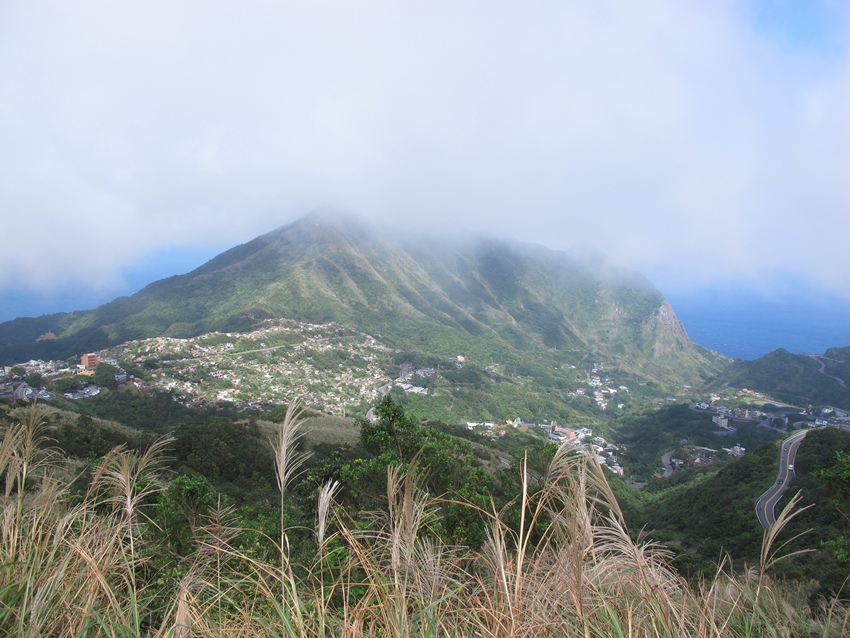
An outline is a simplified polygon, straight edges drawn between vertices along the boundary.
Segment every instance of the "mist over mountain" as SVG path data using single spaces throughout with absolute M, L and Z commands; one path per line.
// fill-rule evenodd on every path
M 572 362 L 593 353 L 642 378 L 679 383 L 709 377 L 726 360 L 692 343 L 668 302 L 646 278 L 617 265 L 600 253 L 566 253 L 535 245 L 474 234 L 458 230 L 441 234 L 374 226 L 347 215 L 320 211 L 224 252 L 192 272 L 156 281 L 130 297 L 121 297 L 94 310 L 20 319 L 0 324 L 0 361 L 64 357 L 138 338 L 157 336 L 189 337 L 212 331 L 245 331 L 267 318 L 280 317 L 316 323 L 335 322 L 380 336 L 392 347 L 444 356 L 471 353 L 493 360 L 547 353 Z M 54 333 L 56 339 L 35 341 L 46 333 Z

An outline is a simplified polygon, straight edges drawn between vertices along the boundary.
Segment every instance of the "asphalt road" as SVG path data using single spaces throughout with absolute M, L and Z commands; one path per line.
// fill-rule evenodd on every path
M 760 524 L 767 529 L 776 522 L 775 506 L 787 489 L 788 485 L 795 475 L 794 470 L 788 468 L 794 466 L 797 450 L 808 432 L 804 430 L 793 434 L 784 440 L 780 453 L 779 473 L 776 482 L 758 499 L 755 509 Z
M 671 450 L 662 456 L 662 461 L 664 468 L 663 476 L 668 477 L 672 475 L 674 470 L 671 464 L 672 455 L 675 453 L 675 450 Z

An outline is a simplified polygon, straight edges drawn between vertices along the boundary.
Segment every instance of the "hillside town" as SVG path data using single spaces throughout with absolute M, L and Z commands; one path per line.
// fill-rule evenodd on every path
M 284 320 L 267 320 L 262 328 L 248 333 L 213 333 L 187 339 L 161 337 L 127 343 L 107 351 L 112 355 L 146 369 L 154 387 L 172 392 L 187 404 L 228 402 L 249 409 L 267 405 L 284 404 L 296 395 L 307 405 L 335 414 L 346 415 L 378 398 L 378 388 L 389 380 L 383 368 L 387 348 L 372 336 L 345 329 L 335 324 L 307 324 Z
M 370 407 L 389 391 L 423 395 L 433 394 L 447 370 L 460 371 L 471 364 L 463 354 L 451 357 L 438 366 L 416 366 L 407 361 L 396 362 L 394 353 L 377 338 L 333 323 L 313 324 L 284 320 L 266 320 L 260 329 L 245 333 L 214 332 L 192 338 L 159 337 L 129 342 L 98 352 L 86 353 L 71 361 L 29 361 L 3 368 L 0 380 L 0 398 L 16 402 L 51 401 L 57 392 L 68 400 L 83 400 L 98 396 L 102 383 L 128 391 L 164 390 L 187 407 L 228 404 L 238 410 L 257 410 L 286 403 L 297 395 L 306 406 L 334 415 L 375 417 Z M 748 422 L 784 431 L 803 420 L 813 427 L 850 419 L 846 411 L 828 407 L 818 414 L 788 405 L 773 403 L 765 395 L 748 389 L 729 390 L 693 404 L 691 409 L 711 414 L 710 424 L 720 433 L 735 434 L 737 424 Z M 485 438 L 499 440 L 521 431 L 534 432 L 553 445 L 579 445 L 615 475 L 625 474 L 620 461 L 621 446 L 593 433 L 591 428 L 517 418 L 499 422 L 483 420 L 467 422 L 466 427 Z M 629 387 L 612 379 L 601 362 L 589 362 L 584 370 L 570 364 L 563 371 L 576 385 L 566 393 L 573 400 L 588 401 L 602 412 L 613 403 L 620 412 L 627 407 L 631 393 Z M 663 456 L 664 477 L 683 467 L 706 467 L 712 465 L 720 452 L 732 457 L 742 456 L 746 450 L 738 444 L 715 450 L 704 446 L 685 445 Z M 495 367 L 486 371 L 496 380 L 503 372 Z M 731 409 L 722 404 L 727 399 L 738 403 Z

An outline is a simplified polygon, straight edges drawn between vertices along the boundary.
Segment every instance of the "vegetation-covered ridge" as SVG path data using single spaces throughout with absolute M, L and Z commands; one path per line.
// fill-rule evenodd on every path
M 831 348 L 821 355 L 813 354 L 793 354 L 781 348 L 753 361 L 735 360 L 722 374 L 723 381 L 737 387 L 757 388 L 780 400 L 804 407 L 808 404 L 834 406 L 850 412 L 850 346 Z
M 578 362 L 590 353 L 613 369 L 673 386 L 702 383 L 725 365 L 727 359 L 691 343 L 669 304 L 645 278 L 612 264 L 600 255 L 579 256 L 526 244 L 471 235 L 436 238 L 423 235 L 411 239 L 346 218 L 314 214 L 226 252 L 191 273 L 155 282 L 131 297 L 118 299 L 92 311 L 17 320 L 0 325 L 0 360 L 9 362 L 67 357 L 136 339 L 158 337 L 191 337 L 215 331 L 230 332 L 253 330 L 263 318 L 284 318 L 313 323 L 333 322 L 379 337 L 391 348 L 445 357 L 464 352 L 481 360 L 518 367 L 533 359 L 549 369 Z
M 138 451 L 119 446 L 89 463 L 82 486 L 63 477 L 59 456 L 48 447 L 39 406 L 15 412 L 0 442 L 0 477 L 3 483 L 0 535 L 0 629 L 5 635 L 56 636 L 566 636 L 844 636 L 850 628 L 846 605 L 836 598 L 812 608 L 799 588 L 773 580 L 771 571 L 782 559 L 782 529 L 794 515 L 786 510 L 764 540 L 758 564 L 739 572 L 722 565 L 710 579 L 692 585 L 670 567 L 664 548 L 629 535 L 616 497 L 593 456 L 563 445 L 541 467 L 529 453 L 512 470 L 517 488 L 515 496 L 500 506 L 455 493 L 436 494 L 429 489 L 429 455 L 417 456 L 410 447 L 423 433 L 387 402 L 378 422 L 361 434 L 383 465 L 382 505 L 370 514 L 353 507 L 343 481 L 332 477 L 315 483 L 310 524 L 293 525 L 288 514 L 305 461 L 297 412 L 290 409 L 270 433 L 279 518 L 271 517 L 267 534 L 241 526 L 238 512 L 223 508 L 199 476 L 181 475 L 171 480 L 162 472 L 170 440 L 163 438 Z M 479 546 L 446 542 L 443 527 L 448 506 L 481 522 L 484 535 Z M 434 462 L 446 448 L 436 445 Z

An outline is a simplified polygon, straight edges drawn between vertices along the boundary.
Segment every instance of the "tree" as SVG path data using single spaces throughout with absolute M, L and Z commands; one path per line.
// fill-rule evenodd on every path
M 81 384 L 80 380 L 75 377 L 64 377 L 56 380 L 53 383 L 53 387 L 55 391 L 59 393 L 72 392 L 77 390 L 80 388 Z
M 193 536 L 196 529 L 200 528 L 206 515 L 215 508 L 217 493 L 207 478 L 201 475 L 180 475 L 170 482 L 166 490 L 160 493 L 157 506 L 154 513 L 154 521 L 162 532 L 170 549 L 180 556 L 188 555 L 192 547 Z
M 818 478 L 827 486 L 832 495 L 834 504 L 845 524 L 850 523 L 850 454 L 840 450 L 836 454 L 836 460 L 833 466 L 817 473 Z M 850 565 L 850 530 L 845 529 L 844 533 L 834 539 L 827 541 L 826 545 L 832 550 L 839 562 Z
M 378 418 L 374 423 L 362 418 L 357 421 L 361 431 L 360 436 L 361 444 L 377 457 L 389 453 L 399 462 L 410 462 L 424 444 L 423 428 L 412 419 L 396 401 L 391 394 L 387 394 L 377 404 L 374 411 Z
M 38 387 L 42 380 L 42 374 L 38 372 L 34 372 L 26 376 L 25 380 L 28 385 L 32 387 Z
M 104 363 L 100 363 L 97 367 L 94 374 L 93 379 L 94 384 L 100 387 L 110 389 L 116 387 L 115 377 L 114 375 L 118 372 L 118 368 L 112 365 Z
M 418 424 L 389 393 L 375 406 L 376 422 L 370 422 L 362 418 L 358 421 L 361 431 L 361 443 L 374 457 L 349 463 L 341 474 L 350 489 L 362 492 L 383 493 L 388 465 L 403 465 L 415 463 L 420 467 L 425 479 L 425 487 L 431 494 L 438 495 L 453 491 L 464 485 L 471 470 L 473 456 L 470 442 L 447 434 L 436 428 Z

